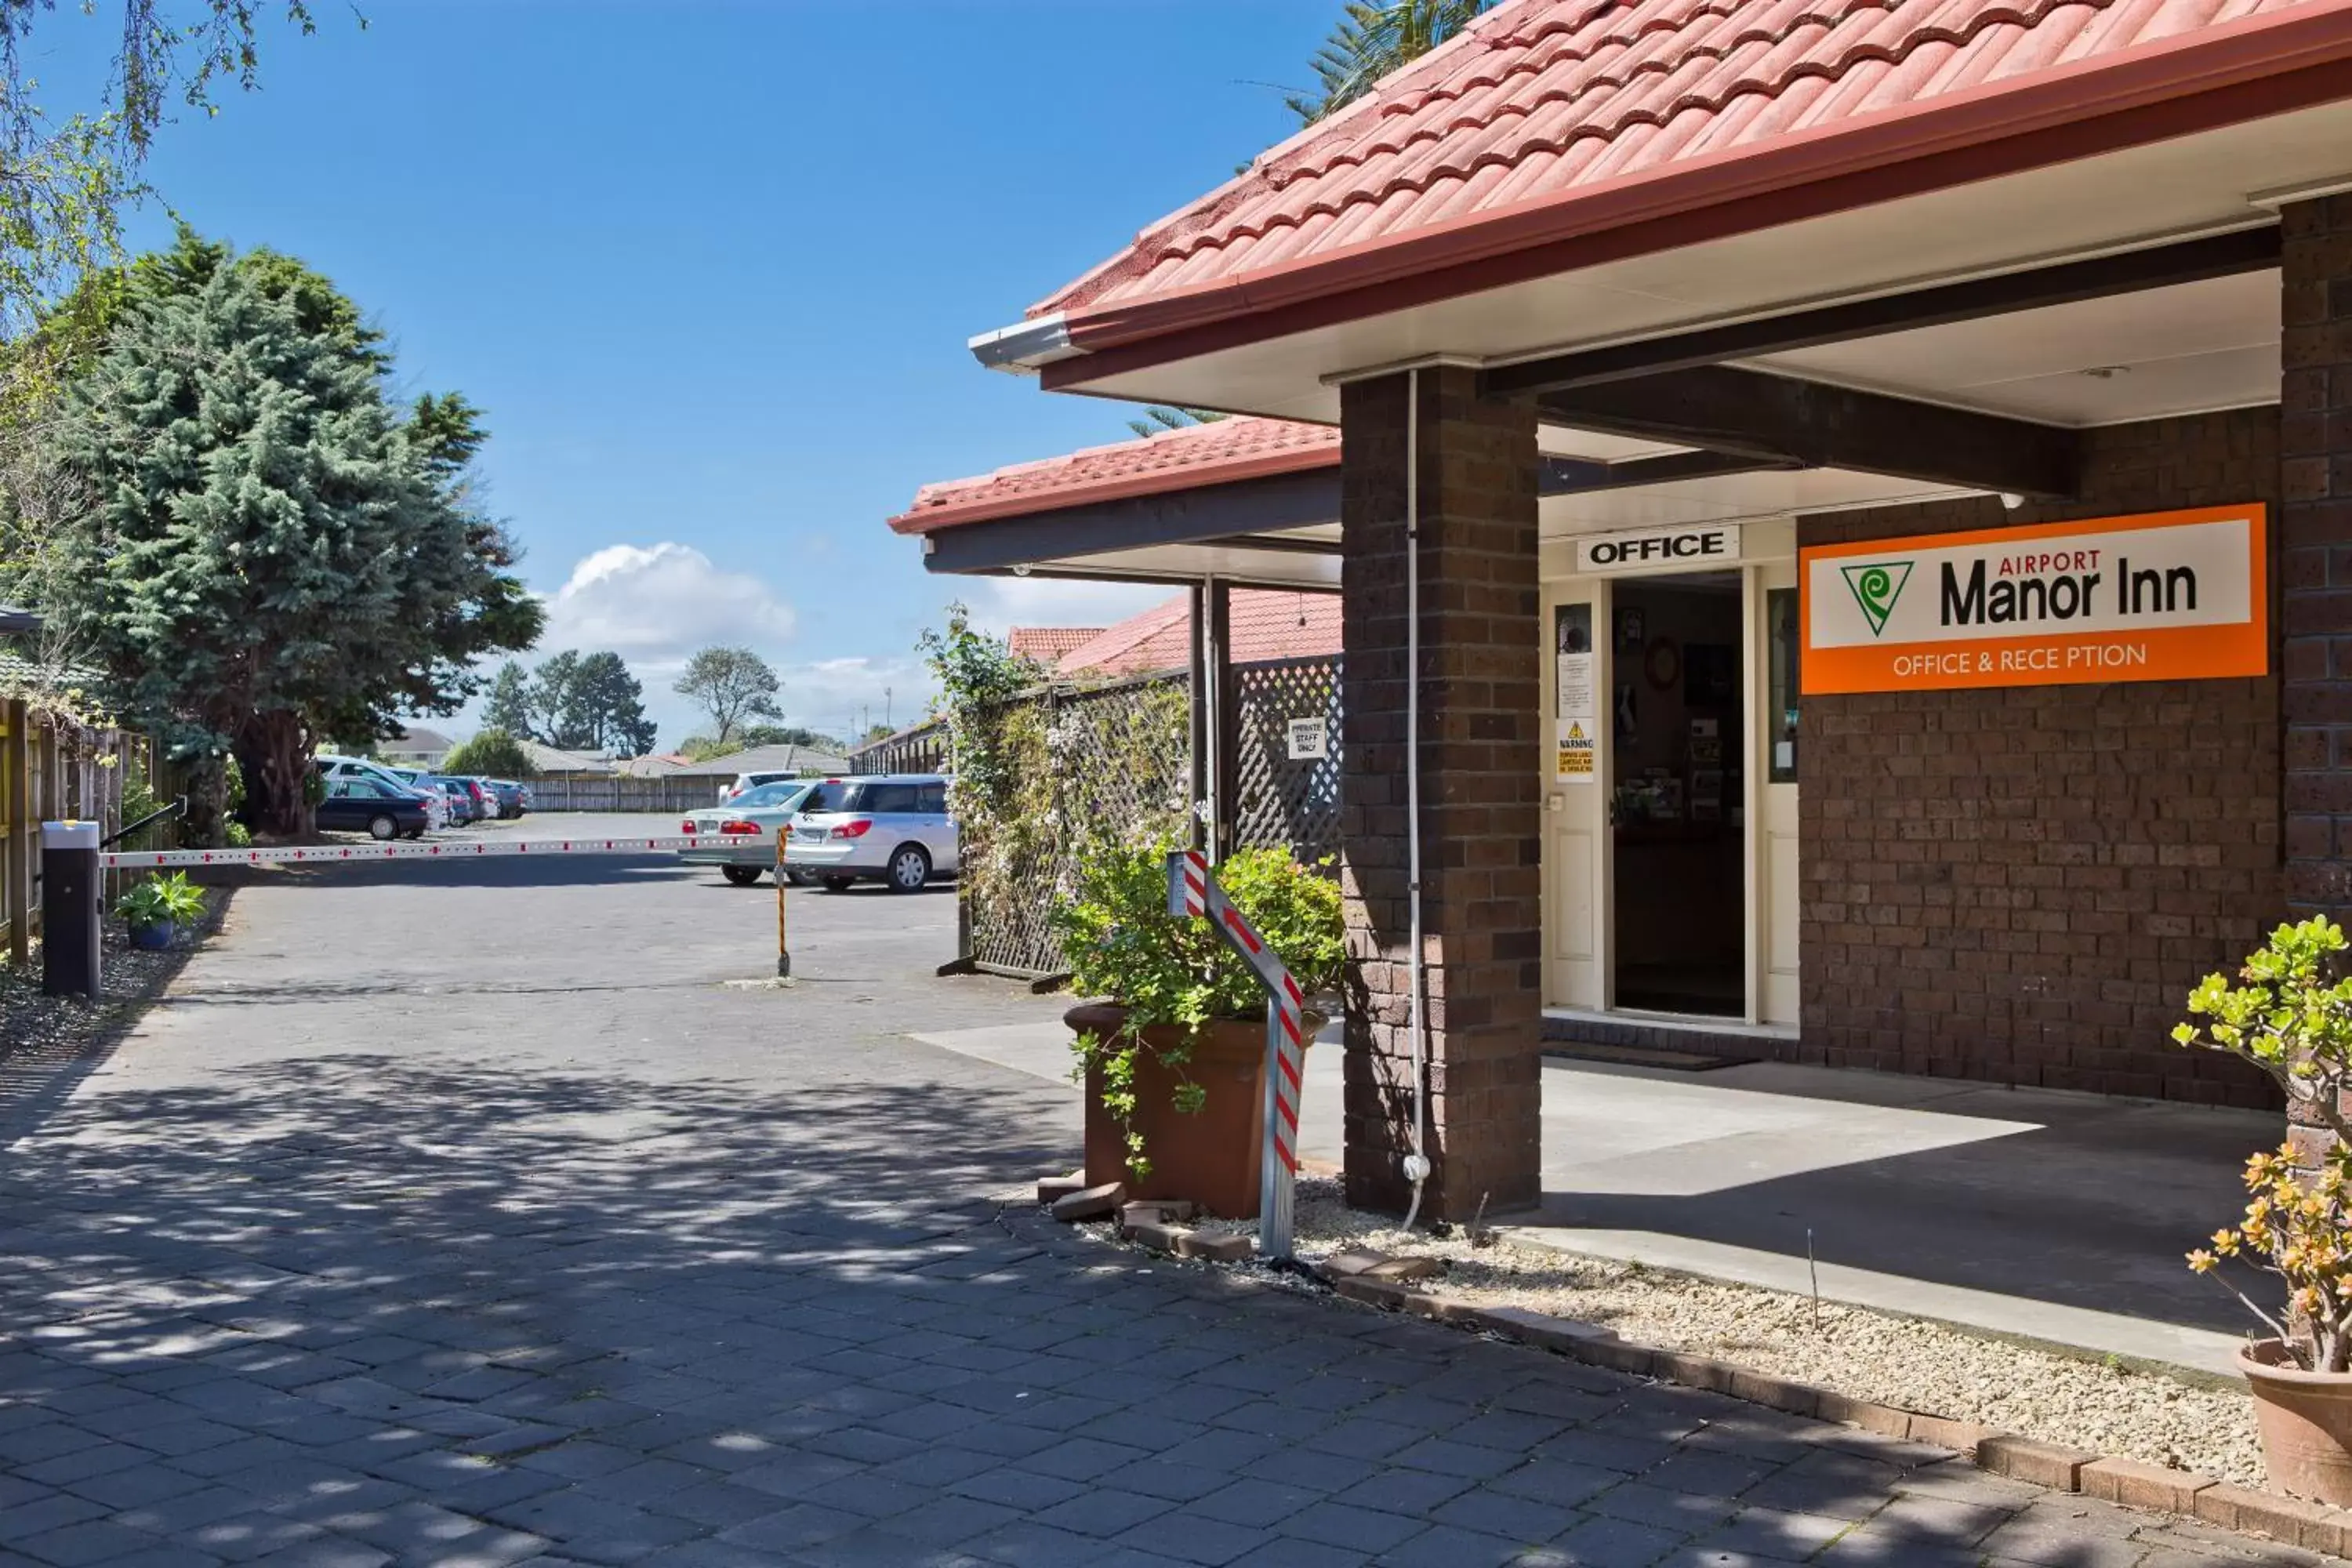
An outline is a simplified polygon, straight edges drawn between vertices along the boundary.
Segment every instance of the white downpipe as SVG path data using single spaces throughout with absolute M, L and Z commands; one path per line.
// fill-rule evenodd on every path
M 1419 691 L 1418 368 L 1408 371 L 1407 446 L 1405 462 L 1405 521 L 1407 532 L 1407 651 L 1406 776 L 1408 801 L 1409 990 L 1413 1110 L 1411 1135 L 1412 1152 L 1404 1162 L 1403 1171 L 1412 1184 L 1412 1196 L 1402 1228 L 1413 1227 L 1431 1166 L 1424 1151 L 1425 1101 L 1425 1041 L 1419 749 Z

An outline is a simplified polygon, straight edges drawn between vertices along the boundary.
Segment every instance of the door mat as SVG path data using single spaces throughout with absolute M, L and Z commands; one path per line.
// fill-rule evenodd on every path
M 1543 1046 L 1544 1055 L 1614 1065 L 1624 1065 L 1685 1072 L 1703 1072 L 1742 1064 L 1751 1058 L 1717 1055 L 1706 1055 L 1663 1047 L 1609 1044 L 1547 1038 Z

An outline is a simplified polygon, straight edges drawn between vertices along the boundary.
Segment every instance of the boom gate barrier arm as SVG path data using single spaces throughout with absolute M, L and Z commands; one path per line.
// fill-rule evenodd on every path
M 1303 1082 L 1303 994 L 1286 965 L 1226 898 L 1202 850 L 1182 850 L 1169 855 L 1169 906 L 1171 915 L 1206 917 L 1220 938 L 1247 963 L 1268 994 L 1264 1100 L 1265 1145 L 1262 1161 L 1259 1257 L 1269 1261 L 1291 1258 L 1299 1106 Z

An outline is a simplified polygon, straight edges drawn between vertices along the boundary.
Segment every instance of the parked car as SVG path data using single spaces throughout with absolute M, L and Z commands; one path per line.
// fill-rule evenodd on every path
M 499 815 L 494 796 L 480 779 L 467 775 L 456 775 L 453 780 L 468 797 L 472 811 L 472 820 L 478 822 L 494 818 Z
M 678 852 L 683 863 L 717 865 L 728 883 L 750 887 L 775 865 L 777 837 L 818 786 L 817 781 L 784 781 L 758 786 L 721 807 L 690 813 L 680 824 L 680 833 L 697 838 L 697 847 Z
M 411 781 L 417 776 L 416 770 L 403 770 L 373 761 L 323 753 L 313 760 L 331 795 L 333 784 L 339 781 L 366 779 L 416 796 L 426 813 L 428 829 L 437 829 L 448 824 L 446 802 L 436 802 L 430 787 Z
M 940 774 L 893 774 L 824 782 L 820 799 L 805 803 L 794 820 L 787 851 L 787 868 L 811 877 L 830 890 L 842 891 L 859 880 L 877 880 L 899 892 L 917 892 L 935 878 L 953 874 L 961 868 L 958 828 L 946 811 L 947 780 Z
M 502 819 L 520 818 L 526 811 L 526 787 L 515 781 L 496 779 L 482 780 L 493 791 L 499 809 L 498 816 Z
M 424 770 L 386 763 L 378 765 L 381 772 L 400 782 L 425 801 L 431 828 L 436 831 L 454 824 L 447 799 L 438 788 L 432 776 Z
M 795 780 L 799 775 L 790 771 L 760 771 L 739 773 L 731 783 L 721 786 L 719 792 L 719 804 L 723 806 L 752 789 L 777 783 Z
M 477 819 L 472 793 L 459 778 L 437 774 L 432 781 L 433 785 L 442 793 L 454 826 L 467 826 Z
M 421 837 L 429 826 L 425 797 L 392 781 L 359 774 L 329 778 L 326 795 L 316 810 L 316 824 L 321 831 L 365 832 L 379 841 Z

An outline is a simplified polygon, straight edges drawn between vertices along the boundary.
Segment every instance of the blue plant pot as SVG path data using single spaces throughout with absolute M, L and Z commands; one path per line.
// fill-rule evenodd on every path
M 176 926 L 170 921 L 156 924 L 131 927 L 130 939 L 133 947 L 148 950 L 164 950 L 173 946 L 176 934 Z

